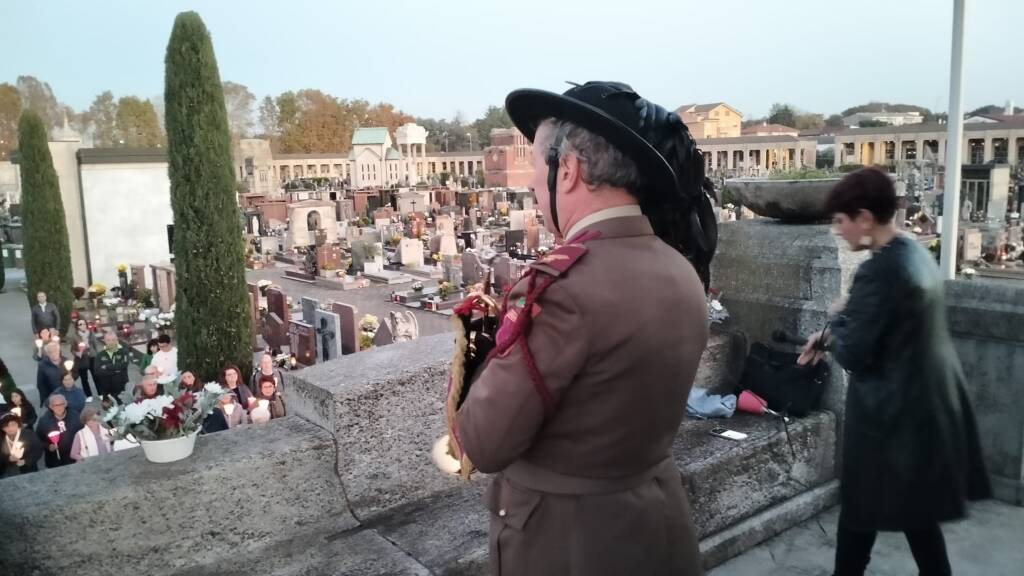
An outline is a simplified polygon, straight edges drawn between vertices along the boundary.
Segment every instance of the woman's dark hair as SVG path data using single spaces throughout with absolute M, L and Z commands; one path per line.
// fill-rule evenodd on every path
M 897 207 L 897 200 L 894 183 L 888 174 L 875 168 L 868 167 L 852 172 L 844 177 L 828 194 L 825 204 L 825 210 L 828 215 L 844 214 L 854 219 L 862 209 L 871 213 L 879 224 L 887 224 L 893 220 Z
M 263 396 L 262 389 L 264 382 L 268 382 L 274 385 L 276 391 L 276 381 L 274 376 L 261 375 L 258 380 L 257 385 L 257 389 L 254 394 L 262 398 L 268 398 Z
M 150 339 L 147 343 L 146 347 L 147 353 L 153 353 L 153 349 L 154 347 L 158 347 L 158 343 L 159 344 L 157 339 Z
M 231 370 L 235 371 L 238 378 L 238 384 L 242 384 L 242 378 L 243 376 L 241 371 L 236 365 L 232 364 L 228 364 L 221 370 L 220 377 L 220 384 L 226 386 L 226 373 Z
M 717 247 L 717 222 L 712 203 L 717 199 L 713 184 L 705 175 L 705 162 L 686 126 L 678 115 L 642 98 L 638 98 L 635 103 L 640 116 L 640 135 L 652 145 L 668 163 L 676 177 L 676 190 L 659 190 L 647 185 L 638 192 L 641 209 L 650 221 L 656 235 L 686 257 L 696 269 L 706 291 L 710 288 L 710 265 Z
M 19 388 L 15 388 L 11 390 L 10 389 L 8 401 L 13 403 L 13 394 L 17 393 L 21 398 L 23 404 L 30 404 L 29 398 L 25 395 L 24 391 Z

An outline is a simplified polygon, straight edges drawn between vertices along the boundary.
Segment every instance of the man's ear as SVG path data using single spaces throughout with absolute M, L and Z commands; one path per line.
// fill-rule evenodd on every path
M 576 188 L 577 181 L 582 182 L 582 167 L 578 156 L 574 153 L 561 154 L 558 178 L 561 189 L 568 193 Z

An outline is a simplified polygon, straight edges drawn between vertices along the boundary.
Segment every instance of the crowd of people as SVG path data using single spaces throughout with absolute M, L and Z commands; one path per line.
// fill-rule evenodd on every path
M 98 335 L 85 319 L 77 318 L 61 342 L 58 316 L 44 293 L 39 293 L 31 314 L 36 347 L 33 357 L 37 364 L 36 386 L 39 396 L 40 412 L 16 384 L 6 365 L 0 359 L 0 430 L 4 439 L 0 444 L 0 477 L 38 471 L 40 458 L 49 469 L 134 446 L 130 441 L 117 441 L 103 419 L 103 411 L 115 403 L 136 402 L 166 394 L 201 391 L 205 384 L 190 370 L 179 370 L 177 349 L 166 333 L 148 342 L 138 367 L 142 375 L 141 381 L 130 390 L 131 353 L 111 330 Z M 204 419 L 201 432 L 207 434 L 251 424 L 260 424 L 286 415 L 283 376 L 267 352 L 254 369 L 249 383 L 243 382 L 243 371 L 236 365 L 227 365 L 220 373 L 218 381 L 226 391 L 215 410 Z

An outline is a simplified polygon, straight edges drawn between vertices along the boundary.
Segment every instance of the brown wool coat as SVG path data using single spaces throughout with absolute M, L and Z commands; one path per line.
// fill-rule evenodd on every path
M 551 575 L 694 575 L 702 573 L 696 536 L 682 480 L 670 452 L 708 335 L 706 305 L 702 286 L 692 266 L 681 255 L 656 237 L 644 216 L 625 216 L 597 222 L 584 229 L 601 235 L 586 242 L 587 252 L 562 273 L 539 263 L 534 267 L 559 277 L 539 298 L 527 342 L 553 402 L 547 415 L 518 345 L 490 361 L 474 384 L 458 416 L 459 441 L 473 462 L 482 472 L 495 473 L 485 501 L 490 511 L 490 559 L 493 575 Z M 508 300 L 510 307 L 523 306 L 528 281 L 516 285 Z

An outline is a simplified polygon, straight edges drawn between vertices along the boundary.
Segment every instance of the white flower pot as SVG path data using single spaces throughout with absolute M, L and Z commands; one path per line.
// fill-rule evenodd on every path
M 190 456 L 193 452 L 198 432 L 197 430 L 190 435 L 166 440 L 152 441 L 141 441 L 142 447 L 146 457 L 150 462 L 159 463 L 166 463 L 181 460 Z

